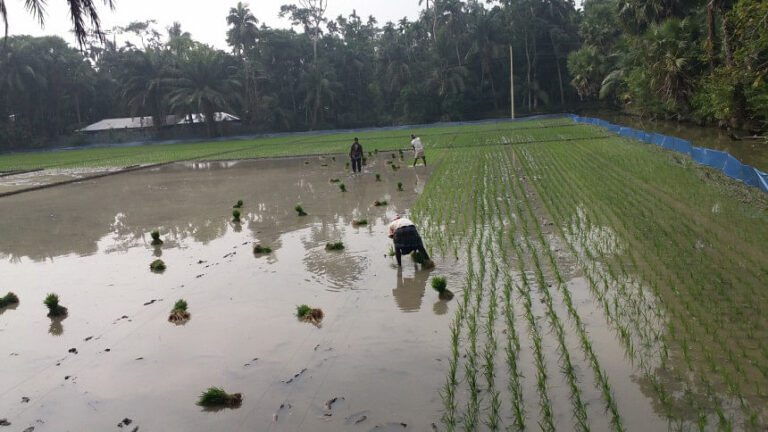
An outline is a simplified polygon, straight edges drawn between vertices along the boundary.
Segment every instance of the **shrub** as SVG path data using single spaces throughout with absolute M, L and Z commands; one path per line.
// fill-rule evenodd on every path
M 222 388 L 210 387 L 209 389 L 202 393 L 197 403 L 198 405 L 206 407 L 238 407 L 242 402 L 242 397 L 241 393 L 227 394 Z
M 397 185 L 398 192 L 399 191 L 403 191 L 403 186 L 402 182 L 398 182 Z
M 49 311 L 48 316 L 52 317 L 64 315 L 67 313 L 67 309 L 59 304 L 59 299 L 58 295 L 54 293 L 50 293 L 45 297 L 44 303 Z
M 337 242 L 331 242 L 327 243 L 325 249 L 330 251 L 331 250 L 340 250 L 344 249 L 344 245 L 343 242 L 339 241 Z
M 271 253 L 272 250 L 271 247 L 259 244 L 254 245 L 254 253 L 258 254 L 267 253 Z
M 12 292 L 8 292 L 4 297 L 0 297 L 0 308 L 5 307 L 9 305 L 18 303 L 19 301 L 18 297 Z
M 160 238 L 160 232 L 157 230 L 153 230 L 150 235 L 151 235 L 152 240 L 151 244 L 154 245 L 158 245 L 163 244 L 163 242 Z
M 165 270 L 166 269 L 166 265 L 165 264 L 161 259 L 157 259 L 150 263 L 150 267 L 151 271 L 156 272 L 161 272 Z
M 340 192 L 346 192 L 346 187 L 344 183 L 341 183 L 338 185 L 340 190 L 342 191 Z
M 303 209 L 301 205 L 296 205 L 293 209 L 297 212 L 298 216 L 306 216 L 307 214 Z
M 433 289 L 434 289 L 440 293 L 444 292 L 446 289 L 447 285 L 446 278 L 444 277 L 435 277 L 434 279 L 433 277 L 431 284 Z
M 243 201 L 239 199 L 233 207 L 234 208 L 242 208 L 243 206 Z
M 238 222 L 240 221 L 241 213 L 239 210 L 235 209 L 232 212 L 233 221 Z

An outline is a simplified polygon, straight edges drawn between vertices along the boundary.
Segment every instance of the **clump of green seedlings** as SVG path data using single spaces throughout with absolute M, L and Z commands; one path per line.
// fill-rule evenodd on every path
M 12 292 L 8 292 L 4 297 L 0 297 L 0 308 L 2 308 L 10 305 L 19 303 L 19 300 L 17 296 Z
M 234 206 L 232 207 L 235 208 L 242 208 L 244 203 L 243 204 L 243 200 L 238 200 Z
M 309 161 L 305 161 L 304 163 L 305 165 L 309 165 Z
M 58 295 L 54 293 L 50 293 L 45 297 L 44 303 L 49 310 L 48 317 L 55 317 L 62 316 L 67 314 L 67 308 L 59 304 L 59 299 Z
M 241 220 L 241 213 L 239 210 L 235 209 L 232 212 L 232 217 L 234 222 L 240 222 Z
M 396 255 L 396 252 L 393 245 L 390 245 L 389 251 L 388 252 L 388 256 L 390 256 L 391 257 Z
M 418 251 L 413 251 L 412 253 L 411 251 L 411 256 L 414 262 L 421 265 L 426 268 L 433 268 L 435 264 L 422 253 Z
M 165 270 L 167 268 L 164 262 L 160 259 L 156 259 L 150 263 L 150 270 L 157 273 L 157 272 L 161 272 Z
M 325 249 L 329 251 L 334 250 L 343 250 L 345 247 L 342 241 L 337 241 L 339 242 L 330 242 L 326 244 Z
M 340 183 L 338 186 L 341 191 L 342 192 L 346 192 L 346 187 L 344 183 Z
M 187 310 L 188 306 L 187 302 L 183 299 L 178 299 L 175 303 L 173 308 L 170 313 L 168 320 L 173 323 L 179 325 L 186 323 L 190 318 L 190 314 Z
M 297 212 L 298 216 L 306 216 L 307 214 L 303 209 L 301 205 L 296 205 L 293 209 Z
M 396 157 L 395 153 L 392 153 L 391 155 L 392 159 L 395 159 Z
M 401 149 L 398 150 L 399 154 L 399 157 L 402 161 L 404 157 L 403 150 Z
M 334 156 L 332 156 L 332 161 L 336 162 L 334 161 L 336 161 L 336 157 Z
M 372 156 L 372 152 L 369 151 L 368 154 L 369 157 Z
M 154 245 L 159 245 L 163 244 L 163 240 L 160 237 L 160 233 L 158 230 L 154 230 L 150 233 L 152 240 L 151 244 Z
M 390 165 L 393 171 L 395 171 L 399 169 L 400 167 L 397 165 L 393 163 Z
M 388 201 L 384 200 L 377 200 L 375 201 L 374 201 L 373 205 L 378 207 L 379 206 L 386 206 L 388 203 Z
M 307 322 L 311 323 L 318 326 L 324 317 L 324 314 L 322 310 L 318 308 L 313 308 L 305 304 L 297 306 L 297 310 L 296 314 L 299 320 L 303 322 Z
M 362 165 L 367 165 L 367 158 L 365 157 L 363 157 L 362 161 Z
M 270 246 L 263 245 L 259 244 L 256 244 L 253 250 L 255 254 L 267 254 L 272 252 L 272 250 Z
M 321 163 L 321 167 L 326 167 L 329 165 L 326 163 Z
M 403 191 L 403 184 L 402 182 L 398 182 L 397 185 L 397 190 L 399 191 Z
M 232 408 L 239 407 L 242 402 L 242 393 L 227 394 L 222 388 L 215 387 L 211 387 L 202 393 L 197 403 L 198 405 L 206 407 L 227 407 Z
M 381 181 L 381 177 L 379 173 L 376 173 L 375 176 L 375 181 L 379 182 Z
M 447 282 L 445 277 L 436 277 L 432 279 L 431 285 L 433 289 L 437 291 L 439 296 L 439 299 L 444 300 L 450 300 L 455 296 L 451 291 L 447 290 Z
M 374 153 L 377 154 L 378 154 L 378 149 L 374 149 Z
M 367 219 L 366 218 L 362 218 L 360 219 L 354 220 L 352 221 L 352 225 L 355 226 L 367 225 L 368 223 Z
M 350 167 L 350 163 L 348 162 L 346 162 L 345 165 L 346 168 L 349 168 Z
M 332 178 L 328 181 L 331 183 L 339 183 L 340 181 L 340 179 L 338 178 Z

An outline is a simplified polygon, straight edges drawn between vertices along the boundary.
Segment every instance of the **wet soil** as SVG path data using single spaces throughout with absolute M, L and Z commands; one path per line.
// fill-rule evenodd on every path
M 453 287 L 461 286 L 463 268 L 437 260 L 435 270 L 420 270 L 406 257 L 401 271 L 388 255 L 387 223 L 412 205 L 433 167 L 389 169 L 382 158 L 371 157 L 362 175 L 349 175 L 342 160 L 318 157 L 252 161 L 180 163 L 0 198 L 0 270 L 4 287 L 17 293 L 21 303 L 0 313 L 0 406 L 7 421 L 20 428 L 34 426 L 36 431 L 83 430 L 113 430 L 120 419 L 131 418 L 130 428 L 145 430 L 368 430 L 406 424 L 410 430 L 429 430 L 439 420 L 441 403 L 438 391 L 446 372 L 449 346 L 448 323 L 456 303 L 442 301 L 427 285 L 431 274 L 446 276 Z M 243 392 L 240 409 L 209 412 L 194 404 L 201 390 L 214 385 Z M 182 326 L 168 325 L 168 308 L 180 297 L 188 302 L 195 318 Z M 294 315 L 297 303 L 322 308 L 325 314 L 321 328 L 299 322 Z M 48 292 L 56 292 L 70 311 L 65 320 L 48 318 L 42 300 Z M 245 202 L 241 224 L 231 223 L 231 205 L 240 198 Z M 162 275 L 147 271 L 147 263 L 160 256 L 169 267 Z M 328 241 L 344 241 L 345 250 L 329 254 L 323 249 Z M 255 243 L 271 245 L 273 253 L 253 255 Z M 159 229 L 164 245 L 151 246 L 150 231 Z M 349 192 L 341 193 L 329 178 L 342 178 Z M 292 208 L 300 203 L 310 215 L 298 218 Z M 368 218 L 368 225 L 353 228 L 352 219 Z M 374 199 L 388 199 L 388 206 L 372 207 Z M 397 181 L 403 182 L 405 191 L 397 193 Z M 19 403 L 23 395 L 32 402 Z

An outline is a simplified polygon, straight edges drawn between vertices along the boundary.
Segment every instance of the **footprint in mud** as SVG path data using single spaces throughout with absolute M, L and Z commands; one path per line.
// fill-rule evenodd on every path
M 281 417 L 286 414 L 289 414 L 292 408 L 292 404 L 285 402 L 284 401 L 273 415 L 273 420 L 276 424 Z
M 258 357 L 256 357 L 252 359 L 251 362 L 247 363 L 244 364 L 245 367 L 250 366 L 257 361 L 258 361 Z
M 281 381 L 287 384 L 288 384 L 292 382 L 300 376 L 305 372 L 307 371 L 307 368 L 303 368 L 303 369 L 295 374 L 294 375 L 293 377 L 288 379 L 289 380 L 283 380 Z
M 326 401 L 325 404 L 325 409 L 329 411 L 333 410 L 333 405 L 337 402 L 345 400 L 345 398 L 343 397 L 332 397 L 332 398 Z
M 345 424 L 348 425 L 355 425 L 363 422 L 368 419 L 367 418 L 367 414 L 370 412 L 366 410 L 366 411 L 357 412 L 350 415 L 345 418 Z
M 394 422 L 390 422 L 382 425 L 378 425 L 371 429 L 370 428 L 370 432 L 394 432 L 407 430 L 408 426 L 407 424 L 402 422 L 398 423 Z

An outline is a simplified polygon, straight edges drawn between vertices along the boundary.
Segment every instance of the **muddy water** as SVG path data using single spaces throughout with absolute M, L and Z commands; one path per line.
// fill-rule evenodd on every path
M 446 275 L 451 287 L 460 287 L 463 269 L 437 261 L 436 270 L 417 270 L 407 257 L 400 272 L 387 254 L 386 224 L 396 213 L 407 211 L 427 177 L 425 168 L 390 170 L 382 159 L 371 158 L 364 174 L 350 177 L 341 161 L 317 158 L 178 164 L 8 197 L 0 199 L 0 290 L 18 293 L 22 303 L 0 312 L 0 418 L 6 417 L 16 431 L 35 426 L 35 431 L 114 430 L 125 417 L 133 420 L 128 430 L 267 430 L 389 430 L 405 422 L 410 430 L 430 430 L 433 422 L 439 424 L 441 403 L 438 391 L 447 369 L 448 323 L 456 302 L 442 302 L 428 285 L 432 275 Z M 199 394 L 211 385 L 244 395 L 241 408 L 207 412 L 194 404 Z M 303 303 L 322 308 L 326 316 L 320 327 L 296 321 L 295 306 Z M 50 320 L 42 301 L 48 292 L 56 292 L 70 313 L 62 320 Z M 166 321 L 173 303 L 181 297 L 188 301 L 191 320 L 180 327 Z M 231 205 L 244 199 L 243 222 L 231 223 Z M 159 256 L 169 265 L 163 274 L 151 274 L 147 265 Z M 150 245 L 149 231 L 158 228 L 166 243 L 158 248 Z M 258 256 L 251 253 L 254 242 L 272 246 L 272 254 Z M 325 252 L 324 243 L 340 240 L 347 246 L 343 251 Z M 349 191 L 343 194 L 328 178 L 341 178 Z M 298 218 L 292 208 L 299 202 L 310 215 Z M 355 228 L 350 220 L 366 217 L 370 225 Z M 375 199 L 388 199 L 388 207 L 372 207 Z M 405 192 L 396 192 L 396 182 L 403 181 Z M 376 171 L 382 174 L 382 182 L 374 181 Z

